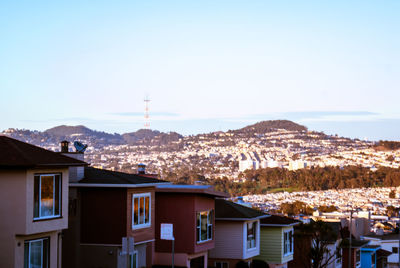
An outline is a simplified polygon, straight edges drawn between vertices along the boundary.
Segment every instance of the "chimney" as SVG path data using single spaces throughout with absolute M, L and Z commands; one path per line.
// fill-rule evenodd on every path
M 65 140 L 64 140 L 62 141 L 61 142 L 61 152 L 64 153 L 68 153 L 69 151 L 69 147 L 68 149 L 69 145 L 69 142 Z
M 69 167 L 69 183 L 73 183 L 77 182 L 83 178 L 84 178 L 84 166 L 80 166 L 76 167 Z M 85 153 L 76 151 L 77 152 L 69 152 L 68 147 L 69 142 L 64 140 L 65 141 L 61 141 L 61 153 L 66 156 L 77 159 L 83 161 L 84 161 L 84 154 Z
M 146 165 L 141 163 L 139 164 L 138 165 L 138 174 L 146 174 Z

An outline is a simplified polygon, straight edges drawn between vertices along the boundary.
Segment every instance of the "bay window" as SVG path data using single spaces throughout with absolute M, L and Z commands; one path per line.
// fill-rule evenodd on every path
M 196 223 L 197 221 L 196 227 L 197 239 L 196 239 L 198 243 L 207 241 L 212 240 L 213 234 L 213 213 L 214 215 L 213 209 L 209 211 L 197 212 L 197 218 Z
M 151 226 L 151 197 L 150 193 L 145 193 L 141 194 L 133 194 L 132 197 L 132 229 L 142 228 Z
M 61 174 L 43 174 L 39 175 L 34 175 L 34 219 L 42 219 L 58 217 L 61 215 L 61 186 L 62 182 L 61 178 Z

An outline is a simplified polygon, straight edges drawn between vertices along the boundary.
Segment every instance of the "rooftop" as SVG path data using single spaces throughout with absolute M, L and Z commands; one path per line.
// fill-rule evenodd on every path
M 287 217 L 275 215 L 270 215 L 270 217 L 262 219 L 260 222 L 261 224 L 261 226 L 290 226 L 297 225 L 301 223 L 301 221 L 297 220 Z
M 165 181 L 154 178 L 151 178 L 144 176 L 139 175 L 141 174 L 132 174 L 120 172 L 101 169 L 90 167 L 85 167 L 84 174 L 84 178 L 79 181 L 79 184 L 113 184 L 118 185 L 141 184 L 168 183 Z
M 222 192 L 216 191 L 215 191 L 213 187 L 209 185 L 182 185 L 170 184 L 168 185 L 157 185 L 156 190 L 156 192 L 165 193 L 185 193 L 198 194 L 209 195 L 217 197 L 223 197 L 225 198 L 229 196 L 228 194 Z
M 17 168 L 50 168 L 76 166 L 82 166 L 87 165 L 87 163 L 70 157 L 29 144 L 9 137 L 0 135 L 0 168 L 4 169 Z
M 222 199 L 215 199 L 215 218 L 218 220 L 246 220 L 259 219 L 264 218 L 270 216 L 258 210 L 229 201 Z

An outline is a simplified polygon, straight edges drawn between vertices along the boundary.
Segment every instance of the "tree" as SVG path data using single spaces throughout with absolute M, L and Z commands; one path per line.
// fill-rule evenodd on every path
M 295 235 L 295 239 L 300 239 L 305 238 L 311 243 L 311 247 L 308 249 L 302 245 L 300 250 L 302 253 L 303 262 L 303 266 L 309 268 L 324 268 L 328 267 L 332 263 L 333 263 L 340 252 L 339 248 L 337 248 L 333 251 L 329 250 L 329 245 L 335 243 L 337 239 L 337 235 L 329 224 L 325 222 L 321 221 L 312 222 L 308 224 L 303 224 L 299 226 L 296 230 Z

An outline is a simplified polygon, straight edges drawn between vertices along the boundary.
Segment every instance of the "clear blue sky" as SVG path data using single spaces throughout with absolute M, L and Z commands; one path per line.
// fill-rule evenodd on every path
M 151 129 L 189 134 L 238 128 L 257 121 L 273 119 L 291 119 L 314 130 L 351 137 L 400 140 L 400 1 L 251 1 L 114 1 L 0 1 L 0 129 L 21 128 L 43 130 L 61 124 L 75 125 L 82 124 L 97 130 L 122 133 L 133 131 L 143 127 L 144 98 L 147 94 L 150 99 Z

